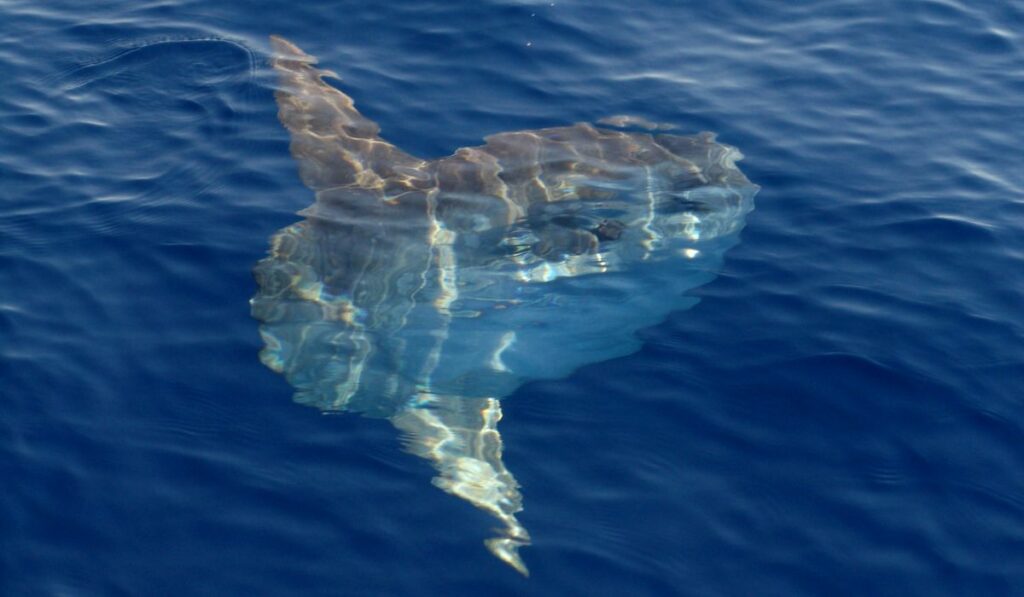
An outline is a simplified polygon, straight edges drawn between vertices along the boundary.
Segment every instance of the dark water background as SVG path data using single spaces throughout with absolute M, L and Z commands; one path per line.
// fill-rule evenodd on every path
M 519 594 L 598 595 L 1024 595 L 1024 85 L 1024 5 L 1018 2 L 901 1 L 767 2 L 470 2 L 66 1 L 6 0 L 0 11 L 0 595 L 206 595 Z M 685 132 L 712 130 L 747 154 L 741 168 L 763 189 L 721 276 L 697 292 L 701 304 L 643 332 L 644 348 L 632 356 L 583 368 L 565 381 L 529 384 L 504 402 L 505 461 L 522 484 L 534 545 L 522 552 L 533 575 L 525 580 L 484 551 L 488 516 L 430 486 L 430 466 L 402 451 L 388 422 L 352 416 L 327 417 L 291 402 L 291 388 L 255 358 L 260 342 L 247 303 L 255 288 L 250 272 L 274 231 L 293 222 L 312 195 L 299 181 L 274 106 L 266 56 L 268 33 L 289 37 L 342 76 L 344 87 L 392 141 L 416 155 L 439 156 L 497 131 L 560 125 L 626 112 L 676 124 Z

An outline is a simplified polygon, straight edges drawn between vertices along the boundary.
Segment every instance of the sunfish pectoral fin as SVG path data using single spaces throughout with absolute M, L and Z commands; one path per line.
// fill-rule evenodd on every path
M 405 153 L 379 136 L 379 126 L 359 112 L 349 96 L 326 83 L 323 78 L 334 74 L 314 68 L 316 59 L 281 37 L 271 35 L 270 40 L 274 54 L 270 62 L 278 74 L 279 85 L 274 95 L 279 108 L 279 119 L 291 135 L 291 151 L 299 165 L 301 178 L 306 185 L 316 191 L 343 186 L 377 190 L 388 197 L 404 190 L 422 189 L 430 185 L 429 163 Z
M 500 402 L 493 398 L 468 398 L 423 393 L 409 406 L 392 417 L 393 424 L 404 433 L 404 444 L 409 451 L 431 461 L 438 473 L 433 483 L 443 490 L 459 497 L 497 518 L 503 525 L 498 531 L 501 535 L 486 540 L 485 544 L 494 555 L 524 575 L 529 575 L 517 549 L 530 544 L 529 534 L 515 517 L 522 509 L 522 499 L 517 481 L 505 467 L 502 458 L 502 441 L 496 426 L 501 417 Z

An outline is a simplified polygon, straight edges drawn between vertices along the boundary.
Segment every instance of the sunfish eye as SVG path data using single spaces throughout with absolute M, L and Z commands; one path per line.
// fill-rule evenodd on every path
M 624 223 L 616 220 L 611 220 L 605 219 L 598 224 L 591 232 L 600 240 L 605 241 L 611 241 L 616 240 L 621 237 L 626 227 Z
M 557 226 L 550 226 L 538 231 L 539 240 L 532 247 L 535 254 L 549 261 L 557 261 L 573 255 L 579 255 L 596 252 L 598 245 L 598 240 L 593 233 L 583 230 L 562 228 Z

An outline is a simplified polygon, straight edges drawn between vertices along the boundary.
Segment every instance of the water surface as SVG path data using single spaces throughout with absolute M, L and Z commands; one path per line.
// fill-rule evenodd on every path
M 0 469 L 7 480 L 0 499 L 0 591 L 4 594 L 490 594 L 897 595 L 1017 594 L 1024 585 L 1021 382 L 1024 377 L 1024 235 L 1024 169 L 1021 164 L 1024 11 L 1012 3 L 950 1 L 704 4 L 541 2 L 423 3 L 111 2 L 10 2 L 0 8 L 0 335 Z M 532 576 L 525 580 L 480 549 L 488 517 L 430 487 L 430 467 L 402 451 L 388 423 L 355 416 L 325 416 L 292 403 L 290 387 L 256 358 L 261 343 L 247 305 L 256 288 L 251 273 L 273 232 L 291 224 L 311 199 L 296 172 L 272 97 L 267 38 L 273 32 L 296 41 L 340 75 L 344 87 L 397 145 L 415 155 L 438 157 L 500 131 L 560 126 L 624 113 L 675 124 L 686 134 L 708 129 L 746 154 L 742 170 L 763 189 L 718 278 L 694 292 L 701 303 L 641 332 L 640 352 L 580 369 L 564 380 L 531 382 L 503 401 L 506 461 L 522 486 L 533 544 L 525 554 Z

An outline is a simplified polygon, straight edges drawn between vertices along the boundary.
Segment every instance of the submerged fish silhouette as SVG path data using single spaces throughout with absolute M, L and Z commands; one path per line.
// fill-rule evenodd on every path
M 254 269 L 259 288 L 251 303 L 264 340 L 261 361 L 287 378 L 298 401 L 328 411 L 353 411 L 389 419 L 402 433 L 406 449 L 430 461 L 436 469 L 435 485 L 494 515 L 504 526 L 486 544 L 495 555 L 523 574 L 528 572 L 517 551 L 531 539 L 515 515 L 523 509 L 519 486 L 502 461 L 499 399 L 529 380 L 560 378 L 581 366 L 630 353 L 639 347 L 635 332 L 697 301 L 682 294 L 714 277 L 726 249 L 735 244 L 757 189 L 734 165 L 741 153 L 704 133 L 693 137 L 600 129 L 587 124 L 491 135 L 483 146 L 459 149 L 451 156 L 428 161 L 407 154 L 381 138 L 378 126 L 357 111 L 350 97 L 325 83 L 314 59 L 283 38 L 273 37 L 273 66 L 280 76 L 276 99 L 303 182 L 316 193 L 315 203 L 301 212 L 305 219 L 274 234 L 269 254 Z

